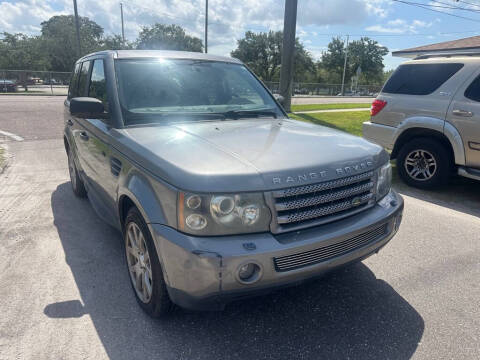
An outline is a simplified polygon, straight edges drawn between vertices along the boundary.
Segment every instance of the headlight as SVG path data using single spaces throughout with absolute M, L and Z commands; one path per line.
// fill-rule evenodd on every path
M 271 219 L 271 215 L 269 210 L 265 203 L 263 194 L 259 193 L 223 194 L 210 195 L 186 193 L 180 192 L 178 199 L 178 226 L 181 231 L 197 235 L 220 235 L 261 232 L 268 231 Z
M 387 163 L 377 170 L 377 181 L 376 198 L 378 202 L 381 199 L 386 195 L 387 195 L 390 190 L 391 186 L 392 174 L 392 168 L 390 162 Z

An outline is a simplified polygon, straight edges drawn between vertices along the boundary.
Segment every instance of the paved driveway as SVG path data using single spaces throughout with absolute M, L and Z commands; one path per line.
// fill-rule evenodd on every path
M 144 315 L 136 303 L 124 264 L 122 244 L 119 233 L 100 221 L 87 201 L 75 198 L 71 191 L 61 136 L 62 98 L 0 98 L 0 129 L 23 137 L 25 141 L 15 141 L 0 135 L 0 139 L 14 157 L 0 181 L 0 359 L 269 359 L 409 359 L 478 359 L 480 355 L 480 264 L 480 197 L 477 184 L 460 178 L 442 193 L 422 193 L 397 185 L 405 198 L 404 221 L 399 233 L 383 251 L 365 261 L 305 285 L 281 291 L 259 298 L 232 303 L 222 313 L 196 313 L 179 311 L 166 321 L 153 320 Z

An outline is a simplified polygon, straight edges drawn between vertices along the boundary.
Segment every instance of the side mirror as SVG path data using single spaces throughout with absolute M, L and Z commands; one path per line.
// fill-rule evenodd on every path
M 105 118 L 104 107 L 103 103 L 99 100 L 95 98 L 87 97 L 78 97 L 70 99 L 70 113 L 76 116 L 88 118 Z
M 285 100 L 283 96 L 279 94 L 275 94 L 273 95 L 275 99 L 275 100 L 283 106 L 284 104 L 284 100 Z

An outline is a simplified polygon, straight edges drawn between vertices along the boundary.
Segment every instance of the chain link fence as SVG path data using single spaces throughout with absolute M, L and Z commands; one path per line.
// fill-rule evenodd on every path
M 47 95 L 67 95 L 71 74 L 70 72 L 39 71 L 23 70 L 0 70 L 0 93 L 15 93 L 24 94 Z
M 294 82 L 293 89 L 293 95 L 316 96 L 339 96 L 341 92 L 341 84 L 310 83 L 302 83 Z M 345 86 L 345 96 L 376 96 L 381 89 L 383 85 L 358 85 L 349 87 Z M 264 82 L 267 87 L 274 93 L 279 93 L 279 82 Z
M 41 71 L 21 70 L 0 70 L 0 93 L 20 93 L 40 95 L 67 95 L 69 83 L 71 76 L 70 72 Z M 306 96 L 338 96 L 341 92 L 341 84 L 307 83 L 303 83 L 295 82 L 293 88 L 293 95 Z M 375 96 L 381 89 L 382 85 L 359 85 L 353 86 L 345 87 L 345 96 Z M 263 82 L 274 94 L 279 92 L 279 82 Z

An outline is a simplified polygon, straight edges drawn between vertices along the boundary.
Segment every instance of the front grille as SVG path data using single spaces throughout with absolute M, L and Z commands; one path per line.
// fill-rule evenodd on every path
M 374 193 L 374 172 L 372 171 L 340 179 L 311 185 L 291 188 L 272 192 L 276 214 L 276 233 L 280 232 L 327 223 L 347 216 L 352 215 L 373 205 Z
M 381 238 L 387 234 L 388 228 L 388 223 L 387 223 L 374 229 L 341 242 L 305 252 L 274 258 L 274 263 L 276 271 L 281 272 L 292 270 L 322 262 L 345 254 L 349 252 L 362 247 Z

